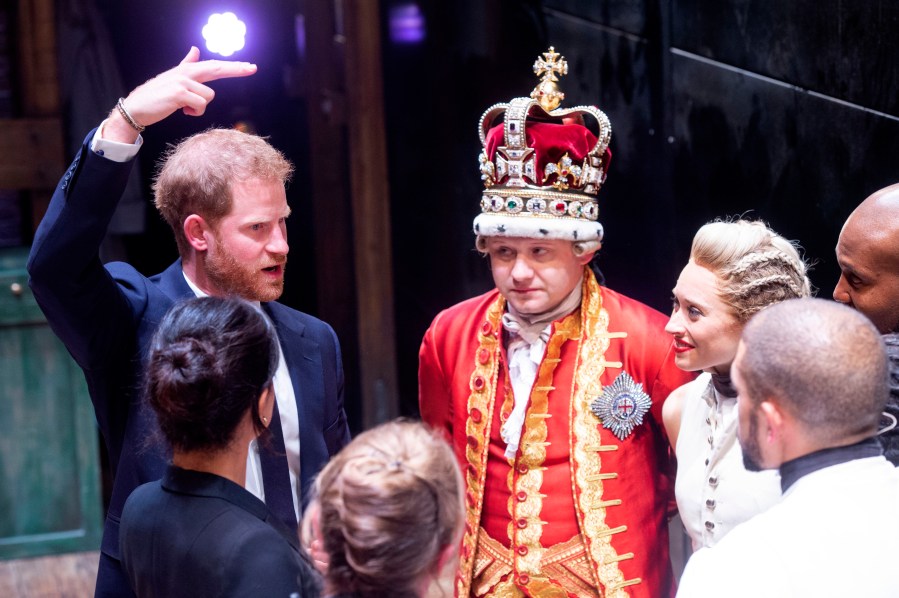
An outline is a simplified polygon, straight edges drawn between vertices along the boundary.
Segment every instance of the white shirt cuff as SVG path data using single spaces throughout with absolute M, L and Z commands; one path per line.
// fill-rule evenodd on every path
M 134 158 L 137 154 L 143 142 L 142 136 L 138 135 L 137 140 L 132 144 L 124 143 L 103 139 L 101 135 L 106 122 L 105 119 L 98 128 L 93 137 L 90 146 L 92 151 L 106 158 L 116 162 L 126 162 Z

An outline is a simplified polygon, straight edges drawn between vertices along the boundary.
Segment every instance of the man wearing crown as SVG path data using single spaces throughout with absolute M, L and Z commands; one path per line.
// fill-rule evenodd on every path
M 533 67 L 543 80 L 530 96 L 492 107 L 481 117 L 481 171 L 485 189 L 474 225 L 477 249 L 488 257 L 496 289 L 440 312 L 426 333 L 420 351 L 419 396 L 422 419 L 447 433 L 464 470 L 467 514 L 455 587 L 457 596 L 564 596 L 660 598 L 673 595 L 674 583 L 668 556 L 667 511 L 669 500 L 667 445 L 660 424 L 662 401 L 691 376 L 674 367 L 663 314 L 599 285 L 588 264 L 602 244 L 596 197 L 609 165 L 610 122 L 595 107 L 557 108 L 563 96 L 556 84 L 558 74 L 566 74 L 567 65 L 551 48 Z M 598 135 L 585 126 L 584 116 L 596 120 Z M 503 122 L 492 124 L 504 112 Z

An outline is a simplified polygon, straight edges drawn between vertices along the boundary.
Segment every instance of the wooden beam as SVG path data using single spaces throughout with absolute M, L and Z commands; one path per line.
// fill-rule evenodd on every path
M 21 84 L 19 95 L 24 116 L 57 116 L 60 112 L 60 97 L 58 81 L 58 70 L 54 4 L 54 0 L 19 0 L 19 32 L 17 36 L 19 44 L 20 80 Z
M 397 380 L 390 214 L 382 66 L 379 4 L 378 0 L 344 0 L 344 13 L 346 32 L 346 74 L 347 104 L 355 259 L 361 378 L 363 393 L 363 422 L 368 427 L 396 417 L 400 411 Z
M 387 174 L 378 1 L 374 0 L 306 0 L 300 3 L 305 26 L 306 52 L 300 67 L 306 82 L 295 89 L 304 91 L 308 100 L 316 267 L 318 314 L 333 326 L 345 344 L 349 344 L 347 333 L 356 335 L 358 352 L 346 351 L 348 369 L 353 366 L 352 359 L 357 354 L 363 428 L 368 428 L 399 415 L 399 402 L 397 377 L 389 196 Z
M 64 164 L 58 164 L 51 155 L 57 152 L 61 161 L 64 155 L 62 142 L 61 105 L 58 76 L 55 12 L 55 0 L 20 0 L 18 15 L 19 78 L 20 82 L 18 93 L 23 117 L 46 117 L 50 119 L 40 126 L 40 138 L 51 142 L 44 150 L 51 158 L 36 171 L 40 159 L 23 151 L 13 154 L 13 159 L 18 158 L 22 163 L 13 166 L 13 171 L 8 172 L 13 188 L 33 187 L 24 191 L 31 207 L 32 231 L 36 229 L 48 206 L 52 190 L 64 169 Z M 20 177 L 31 178 L 36 184 L 22 186 Z M 48 128 L 51 121 L 55 122 L 58 130 L 54 135 Z M 9 139 L 4 128 L 2 137 Z M 46 176 L 53 180 L 48 185 Z M 55 145 L 58 136 L 60 145 Z M 0 180 L 0 187 L 6 186 Z

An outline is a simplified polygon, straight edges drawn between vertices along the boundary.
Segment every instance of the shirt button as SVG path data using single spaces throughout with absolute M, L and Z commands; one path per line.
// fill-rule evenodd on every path
M 478 353 L 478 361 L 482 364 L 487 364 L 490 359 L 490 352 L 485 348 L 481 348 Z
M 523 573 L 519 575 L 519 583 L 523 585 L 527 585 L 529 582 L 529 575 L 525 573 Z
M 479 375 L 474 378 L 473 382 L 473 386 L 474 390 L 479 391 L 483 390 L 486 384 L 485 379 Z
M 705 502 L 706 507 L 711 510 L 713 510 L 716 506 L 716 501 L 713 499 L 707 499 Z
M 478 447 L 478 442 L 477 440 L 474 436 L 470 435 L 468 436 L 467 437 L 467 443 L 469 447 L 476 450 Z
M 523 518 L 519 518 L 516 523 L 517 523 L 517 528 L 522 529 L 526 528 L 528 524 L 527 519 Z
M 470 417 L 474 423 L 480 423 L 482 420 L 482 412 L 476 408 L 472 408 L 470 412 Z
M 528 550 L 527 546 L 521 545 L 517 547 L 517 553 L 521 556 L 525 556 L 528 554 Z
M 705 465 L 708 466 L 710 461 L 708 460 L 710 459 L 705 459 Z
M 527 499 L 527 493 L 524 491 L 519 491 L 516 495 L 518 502 L 525 502 Z
M 104 150 L 100 149 L 99 148 L 96 152 L 98 155 L 102 156 L 106 155 L 105 154 Z
M 710 486 L 715 487 L 718 485 L 718 477 L 716 476 L 711 476 L 713 477 L 709 477 L 708 482 Z
M 481 328 L 483 334 L 485 335 L 489 335 L 492 331 L 492 327 L 489 321 L 484 321 Z
M 478 475 L 478 473 L 477 468 L 473 465 L 469 463 L 467 467 L 467 471 L 470 476 L 475 479 L 477 479 Z
M 528 473 L 529 469 L 529 468 L 526 464 L 522 463 L 520 463 L 517 467 L 517 469 L 518 473 L 523 475 L 524 474 Z
M 470 507 L 474 507 L 476 504 L 476 499 L 474 495 L 470 492 L 466 492 L 466 498 L 467 502 Z
M 706 521 L 704 524 L 706 529 L 709 531 L 713 531 L 715 527 L 714 523 L 710 521 Z

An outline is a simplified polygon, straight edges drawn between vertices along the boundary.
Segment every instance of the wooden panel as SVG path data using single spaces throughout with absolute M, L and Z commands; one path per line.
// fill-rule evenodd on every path
M 788 2 L 674 0 L 672 4 L 672 45 L 696 54 L 877 110 L 899 116 L 899 38 L 899 3 L 892 0 L 868 0 L 857 2 L 838 0 L 795 0 Z
M 4 415 L 0 420 L 0 559 L 98 548 L 101 530 L 97 446 L 97 435 L 90 401 L 82 374 L 45 321 L 37 317 L 31 293 L 12 294 L 11 284 L 27 285 L 27 277 L 23 269 L 25 250 L 4 252 L 0 265 L 0 294 L 9 294 L 0 304 L 0 404 Z M 16 268 L 2 268 L 12 261 L 18 262 Z
M 53 190 L 65 170 L 63 142 L 61 122 L 58 118 L 35 118 L 31 119 L 0 119 L 0 189 L 36 189 Z

